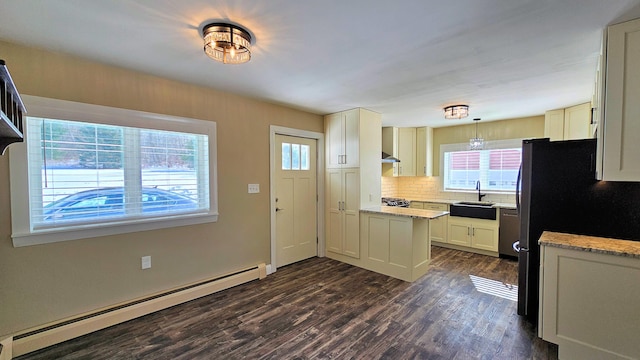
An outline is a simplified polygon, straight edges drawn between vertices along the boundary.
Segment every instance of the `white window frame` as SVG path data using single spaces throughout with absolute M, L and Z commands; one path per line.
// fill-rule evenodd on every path
M 446 189 L 445 152 L 469 151 L 469 143 L 458 143 L 454 144 L 442 144 L 440 147 L 440 169 L 441 187 L 445 192 L 472 193 L 478 192 L 475 190 L 451 189 Z M 486 139 L 482 150 L 502 149 L 521 148 L 523 139 L 508 139 L 506 140 L 500 140 L 486 141 Z M 482 188 L 482 193 L 499 194 L 514 194 L 516 191 L 506 191 L 486 190 Z M 481 184 L 486 183 L 487 179 L 480 178 Z
M 164 215 L 157 217 L 116 222 L 105 224 L 100 223 L 64 228 L 34 230 L 31 223 L 29 198 L 30 180 L 28 174 L 27 145 L 28 137 L 24 138 L 26 142 L 13 144 L 10 149 L 10 172 L 12 239 L 14 247 L 42 244 L 159 229 L 214 222 L 218 220 L 217 181 L 217 151 L 216 141 L 217 127 L 215 122 L 96 105 L 22 95 L 23 100 L 28 110 L 28 116 L 102 124 L 193 133 L 207 135 L 209 139 L 209 211 L 186 214 Z

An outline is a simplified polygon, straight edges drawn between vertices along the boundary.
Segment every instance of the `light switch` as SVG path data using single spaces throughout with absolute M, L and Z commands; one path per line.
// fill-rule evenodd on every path
M 259 193 L 260 191 L 259 184 L 248 184 L 248 193 Z
M 141 259 L 141 268 L 143 269 L 147 269 L 151 268 L 151 256 L 143 256 Z

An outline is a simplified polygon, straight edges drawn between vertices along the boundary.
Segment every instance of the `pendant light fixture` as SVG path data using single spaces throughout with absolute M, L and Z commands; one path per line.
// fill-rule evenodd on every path
M 448 106 L 444 108 L 444 112 L 446 120 L 447 119 L 460 119 L 468 116 L 469 112 L 469 106 L 467 105 L 451 105 L 453 106 Z
M 478 137 L 478 122 L 482 119 L 478 118 L 474 118 L 473 121 L 475 122 L 476 126 L 475 133 L 475 137 L 470 139 L 469 142 L 469 149 L 472 150 L 482 150 L 484 146 L 484 139 Z
M 248 31 L 236 25 L 224 23 L 211 23 L 203 27 L 204 48 L 204 52 L 212 59 L 228 64 L 238 64 L 248 62 L 251 58 L 251 36 Z

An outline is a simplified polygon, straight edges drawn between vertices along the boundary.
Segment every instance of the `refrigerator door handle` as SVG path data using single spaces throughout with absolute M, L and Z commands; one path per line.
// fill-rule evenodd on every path
M 520 242 L 519 240 L 515 242 L 514 242 L 512 246 L 513 250 L 519 253 L 521 252 L 525 253 L 530 251 L 529 250 L 528 248 L 524 248 L 520 247 Z
M 520 207 L 521 209 L 520 202 L 520 190 L 522 179 L 522 164 L 521 162 L 519 169 L 517 177 L 516 187 L 515 191 L 516 195 L 516 206 L 518 217 L 520 214 Z

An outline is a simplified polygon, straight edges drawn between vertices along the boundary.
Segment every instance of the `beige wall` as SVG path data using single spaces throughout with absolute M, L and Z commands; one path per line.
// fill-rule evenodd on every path
M 480 121 L 478 125 L 478 136 L 486 140 L 498 140 L 524 138 L 536 138 L 544 136 L 544 115 L 539 116 L 489 122 L 484 122 Z M 439 176 L 440 168 L 440 144 L 466 143 L 471 138 L 475 137 L 475 123 L 471 122 L 467 125 L 452 126 L 448 127 L 434 128 L 433 135 L 433 176 Z
M 269 158 L 269 125 L 276 125 L 319 132 L 323 132 L 323 120 L 320 116 L 203 88 L 32 48 L 0 42 L 0 57 L 5 60 L 20 93 L 37 96 L 217 121 L 219 221 L 215 223 L 17 248 L 12 247 L 11 234 L 9 155 L 0 156 L 0 336 L 56 320 L 263 262 L 270 263 Z M 152 255 L 152 269 L 140 271 L 140 256 Z M 262 193 L 247 194 L 247 183 L 261 183 Z M 211 68 L 223 65 L 211 62 Z

